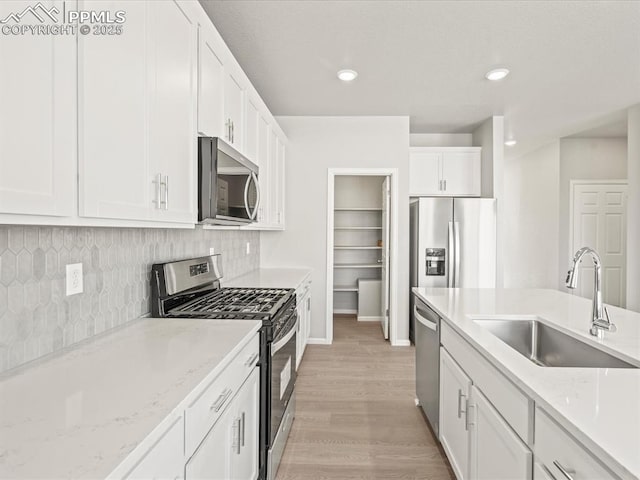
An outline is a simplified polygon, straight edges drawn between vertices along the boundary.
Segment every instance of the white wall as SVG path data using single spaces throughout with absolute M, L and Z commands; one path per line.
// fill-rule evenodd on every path
M 398 313 L 399 321 L 397 331 L 399 341 L 408 339 L 409 260 L 408 235 L 402 232 L 408 232 L 408 181 L 409 117 L 279 117 L 278 121 L 289 140 L 286 174 L 286 230 L 282 232 L 264 232 L 261 236 L 261 266 L 307 266 L 313 269 L 312 312 L 311 338 L 326 339 L 326 305 L 327 173 L 329 168 L 399 168 L 399 226 Z
M 504 260 L 504 288 L 557 288 L 558 241 L 559 219 L 559 158 L 560 152 L 559 141 L 550 144 L 516 159 L 507 160 L 504 166 L 504 205 L 503 212 L 505 225 Z
M 640 252 L 638 248 L 640 244 L 640 121 L 640 104 L 629 109 L 628 116 L 628 148 L 627 152 L 628 178 L 628 211 L 627 238 L 627 308 L 636 311 L 640 312 Z
M 410 147 L 458 147 L 473 146 L 473 135 L 469 133 L 452 134 L 424 133 L 418 134 L 410 134 Z
M 566 273 L 573 253 L 569 244 L 570 214 L 570 180 L 586 180 L 627 179 L 627 138 L 566 138 L 560 140 L 559 226 L 559 260 L 557 274 L 557 285 L 561 290 L 565 290 L 564 282 Z M 634 212 L 630 208 L 628 212 Z M 630 214 L 629 219 L 634 215 Z
M 504 271 L 505 267 L 504 252 L 504 246 L 506 230 L 503 211 L 504 205 L 504 116 L 493 116 L 484 121 L 472 134 L 473 145 L 482 147 L 481 158 L 481 197 L 497 199 L 496 241 L 497 245 L 496 268 L 496 288 L 502 288 L 504 284 Z

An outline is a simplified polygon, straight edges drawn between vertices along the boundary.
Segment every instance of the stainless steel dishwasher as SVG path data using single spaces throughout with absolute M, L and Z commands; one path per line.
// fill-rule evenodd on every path
M 440 317 L 418 297 L 414 294 L 413 316 L 415 321 L 416 383 L 416 392 L 419 404 L 423 410 L 436 436 L 439 436 L 439 358 L 440 336 Z

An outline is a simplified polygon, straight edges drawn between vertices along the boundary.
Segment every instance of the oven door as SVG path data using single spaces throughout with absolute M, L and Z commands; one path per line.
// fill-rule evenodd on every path
M 296 359 L 296 340 L 297 320 L 291 327 L 289 331 L 280 339 L 271 344 L 271 412 L 270 445 L 273 445 L 275 437 L 294 389 L 296 377 L 295 363 Z

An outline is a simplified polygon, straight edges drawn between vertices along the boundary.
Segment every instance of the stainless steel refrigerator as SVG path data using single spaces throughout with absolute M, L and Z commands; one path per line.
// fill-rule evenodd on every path
M 410 273 L 411 287 L 442 287 L 495 288 L 496 266 L 496 199 L 474 198 L 414 198 L 410 205 Z M 413 313 L 413 296 L 411 308 L 410 337 L 414 342 L 415 319 Z

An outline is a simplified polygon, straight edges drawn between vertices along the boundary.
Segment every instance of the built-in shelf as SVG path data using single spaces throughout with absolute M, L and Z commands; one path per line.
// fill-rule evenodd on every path
M 334 285 L 333 290 L 335 292 L 357 292 L 357 286 L 347 285 Z
M 339 250 L 380 250 L 383 248 L 379 246 L 335 246 L 334 249 Z
M 377 264 L 334 264 L 334 268 L 381 268 L 383 264 L 379 263 L 375 263 Z
M 372 208 L 366 207 L 354 207 L 350 208 L 344 207 L 338 207 L 334 208 L 334 211 L 382 211 L 382 208 L 370 207 Z
M 340 227 L 334 227 L 334 230 L 382 230 L 382 226 L 342 226 Z

